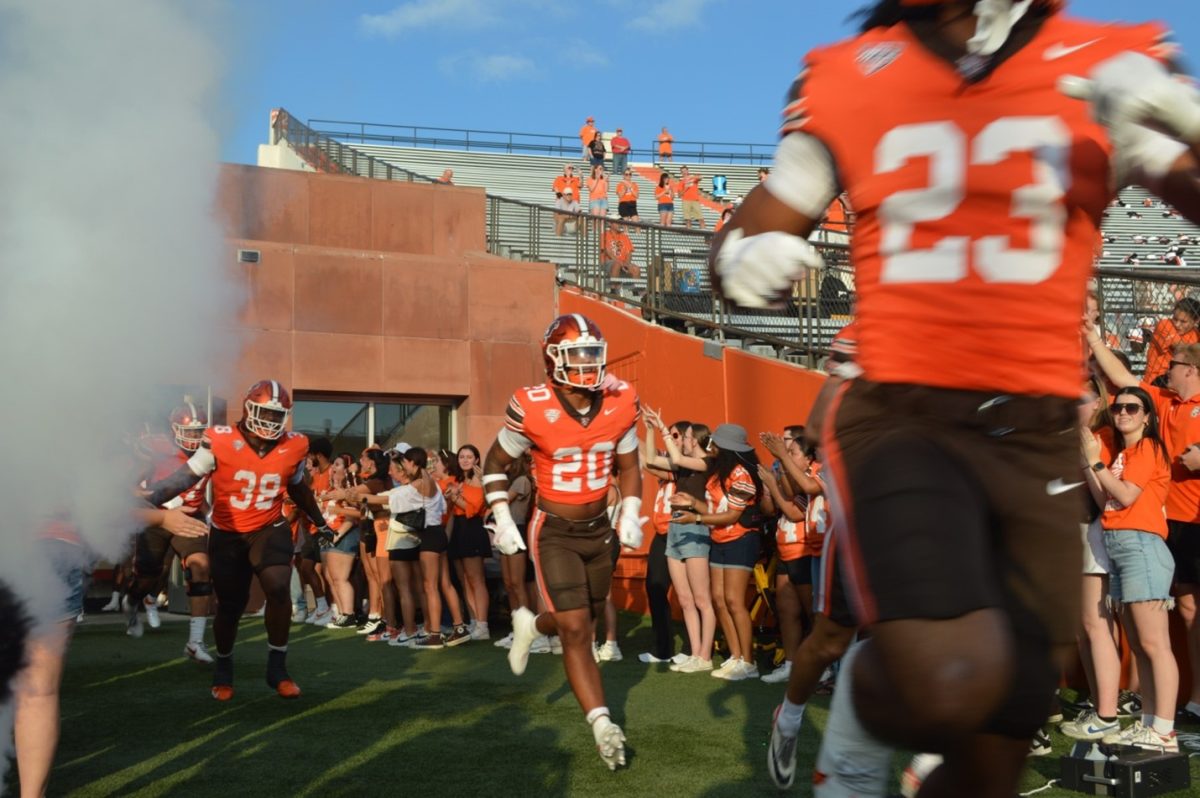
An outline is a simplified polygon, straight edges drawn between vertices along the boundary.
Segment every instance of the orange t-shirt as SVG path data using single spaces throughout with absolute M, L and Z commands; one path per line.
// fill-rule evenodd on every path
M 597 133 L 597 128 L 592 124 L 586 123 L 580 128 L 579 135 L 581 141 L 584 146 L 590 145 Z
M 1113 475 L 1122 480 L 1138 486 L 1143 490 L 1129 507 L 1123 507 L 1110 498 L 1101 517 L 1101 525 L 1106 530 L 1135 530 L 1156 534 L 1165 539 L 1167 535 L 1167 516 L 1165 507 L 1170 483 L 1170 468 L 1151 440 L 1144 440 L 1120 452 L 1109 467 Z
M 636 202 L 639 195 L 639 188 L 635 182 L 628 180 L 623 180 L 617 185 L 616 192 L 619 202 Z
M 1192 344 L 1200 342 L 1200 334 L 1194 329 L 1184 334 L 1179 333 L 1172 319 L 1161 319 L 1154 328 L 1152 339 L 1146 351 L 1146 361 L 1145 376 L 1148 381 L 1156 378 L 1168 370 L 1173 348 L 1178 344 Z
M 633 247 L 631 240 L 626 233 L 609 230 L 604 233 L 602 244 L 603 251 L 610 258 L 619 262 L 626 262 L 631 258 Z
M 675 189 L 677 193 L 683 201 L 698 201 L 701 199 L 700 188 L 700 178 L 696 176 L 689 176 L 675 182 Z
M 1200 443 L 1200 394 L 1183 401 L 1172 391 L 1141 382 L 1141 386 L 1151 396 L 1158 414 L 1160 433 L 1170 458 L 1171 483 L 1167 501 L 1167 517 L 1171 520 L 1189 523 L 1200 523 L 1200 472 L 1192 472 L 1179 460 L 1181 453 L 1195 443 Z
M 1097 65 L 1127 50 L 1161 58 L 1162 27 L 1101 23 L 1055 14 L 1016 52 L 982 81 L 969 84 L 954 68 L 928 50 L 907 24 L 873 29 L 842 42 L 810 52 L 785 109 L 781 134 L 808 133 L 824 143 L 857 216 L 850 254 L 855 266 L 858 363 L 866 380 L 971 390 L 1078 398 L 1080 385 L 1078 327 L 1102 213 L 1113 193 L 1110 182 L 1113 145 L 1106 130 L 1092 118 L 1089 104 L 1065 101 L 1057 85 L 1064 75 L 1089 75 Z M 1086 46 L 1048 57 L 1061 42 L 1088 42 Z
M 452 515 L 459 516 L 474 517 L 480 515 L 484 508 L 484 491 L 482 486 L 475 486 L 466 483 L 462 487 L 462 498 L 466 506 L 465 510 L 456 504 L 450 504 Z M 451 478 L 447 484 L 457 484 L 457 480 Z
M 674 193 L 670 185 L 656 187 L 655 193 L 657 204 L 673 204 Z
M 672 153 L 673 138 L 668 132 L 662 132 L 658 138 L 660 156 L 671 155 Z
M 605 176 L 598 178 L 589 178 L 587 184 L 588 187 L 589 201 L 594 200 L 606 199 L 608 192 L 608 180 Z
M 706 495 L 709 513 L 722 513 L 734 508 L 746 509 L 754 502 L 755 485 L 748 471 L 742 465 L 736 465 L 724 483 L 719 481 L 717 475 L 711 476 L 706 484 Z M 735 521 L 730 524 L 712 528 L 712 542 L 717 543 L 724 543 L 739 539 L 752 530 Z
M 559 175 L 555 180 L 553 184 L 553 191 L 558 194 L 563 194 L 568 186 L 572 189 L 573 195 L 575 199 L 580 199 L 581 183 L 579 177 L 575 176 Z

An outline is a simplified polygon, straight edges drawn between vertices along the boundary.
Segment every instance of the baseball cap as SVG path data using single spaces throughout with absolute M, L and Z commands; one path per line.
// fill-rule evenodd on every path
M 590 116 L 585 120 L 589 122 L 594 121 L 594 117 Z
M 390 450 L 396 454 L 403 454 L 412 448 L 410 444 L 403 442 L 399 442 Z
M 573 194 L 573 189 L 571 186 L 567 186 L 566 188 L 565 186 L 563 193 L 566 194 Z
M 720 448 L 736 452 L 750 452 L 753 448 L 749 443 L 746 429 L 740 425 L 727 423 L 718 426 L 711 436 L 711 441 Z

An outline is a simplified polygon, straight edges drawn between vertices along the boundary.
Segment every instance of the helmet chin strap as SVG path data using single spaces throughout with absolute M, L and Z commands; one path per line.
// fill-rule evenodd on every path
M 967 41 L 967 52 L 973 55 L 989 56 L 995 53 L 1006 41 L 1013 27 L 1025 14 L 1032 4 L 1033 0 L 977 0 L 973 11 L 977 18 L 976 33 Z

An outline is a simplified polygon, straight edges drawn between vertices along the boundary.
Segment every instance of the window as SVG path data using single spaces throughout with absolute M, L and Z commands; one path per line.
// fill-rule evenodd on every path
M 452 407 L 448 405 L 407 403 L 395 401 L 347 400 L 302 397 L 295 399 L 292 417 L 292 430 L 313 437 L 328 437 L 332 443 L 334 453 L 349 452 L 355 456 L 373 442 L 386 450 L 401 441 L 423 448 L 442 448 L 450 446 Z

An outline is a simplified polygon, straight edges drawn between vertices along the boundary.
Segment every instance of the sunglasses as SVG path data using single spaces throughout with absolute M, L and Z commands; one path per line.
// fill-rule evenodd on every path
M 1174 360 L 1169 360 L 1169 367 L 1172 368 L 1178 365 L 1189 367 L 1193 366 L 1193 364 L 1182 361 Z
M 1111 406 L 1112 413 L 1117 416 L 1123 412 L 1131 416 L 1136 415 L 1144 410 L 1142 404 L 1133 402 L 1128 403 L 1113 403 Z

